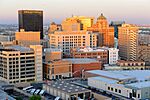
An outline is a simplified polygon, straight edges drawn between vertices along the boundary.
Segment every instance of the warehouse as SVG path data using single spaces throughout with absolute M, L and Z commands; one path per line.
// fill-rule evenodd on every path
M 89 77 L 88 80 L 88 84 L 91 88 L 95 88 L 101 91 L 109 94 L 116 95 L 131 99 L 131 98 L 137 100 L 141 99 L 145 99 L 150 98 L 150 70 L 143 70 L 125 71 L 107 71 L 95 70 L 93 71 L 87 71 L 90 76 L 93 74 L 94 77 Z
M 52 95 L 57 96 L 64 100 L 76 100 L 78 98 L 86 100 L 90 98 L 91 96 L 91 90 L 86 89 L 76 85 L 63 81 L 56 81 L 58 82 L 53 82 L 46 84 L 43 85 L 43 89 L 48 93 Z

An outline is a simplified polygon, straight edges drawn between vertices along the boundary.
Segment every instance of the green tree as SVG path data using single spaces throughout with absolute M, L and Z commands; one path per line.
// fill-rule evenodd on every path
M 17 96 L 19 97 L 16 97 L 16 100 L 23 100 L 21 96 Z
M 37 95 L 34 95 L 30 97 L 29 100 L 41 100 L 41 96 Z

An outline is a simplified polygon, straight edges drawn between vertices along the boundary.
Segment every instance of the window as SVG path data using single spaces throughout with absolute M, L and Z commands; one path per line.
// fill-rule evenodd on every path
M 113 88 L 111 88 L 111 91 L 113 91 Z
M 52 68 L 51 73 L 52 74 L 54 74 L 54 68 Z
M 121 93 L 121 90 L 119 90 L 119 93 Z
M 140 98 L 140 94 L 138 94 L 138 98 Z
M 115 92 L 117 92 L 117 89 L 115 89 Z
M 108 87 L 108 90 L 110 90 L 110 87 Z

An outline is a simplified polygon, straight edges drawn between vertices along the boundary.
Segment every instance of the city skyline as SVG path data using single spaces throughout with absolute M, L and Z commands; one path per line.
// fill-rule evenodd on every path
M 147 11 L 148 13 L 150 8 L 149 5 L 150 1 L 148 0 L 112 0 L 114 1 L 106 0 L 68 0 L 60 0 L 62 1 L 56 0 L 48 0 L 50 1 L 44 0 L 46 1 L 38 0 L 30 0 L 30 2 L 27 2 L 27 0 L 20 0 L 22 1 L 16 0 L 1 0 L 0 3 L 0 13 L 1 11 L 0 20 L 0 24 L 17 24 L 18 14 L 18 10 L 34 9 L 39 10 L 43 10 L 44 14 L 44 24 L 48 24 L 53 21 L 54 21 L 57 23 L 61 23 L 63 19 L 64 19 L 67 17 L 71 17 L 72 15 L 83 16 L 92 16 L 96 19 L 102 13 L 106 16 L 109 21 L 117 21 L 119 20 L 127 22 L 127 23 L 140 24 L 140 25 L 149 24 L 150 22 L 149 17 L 150 19 L 150 14 L 147 14 Z

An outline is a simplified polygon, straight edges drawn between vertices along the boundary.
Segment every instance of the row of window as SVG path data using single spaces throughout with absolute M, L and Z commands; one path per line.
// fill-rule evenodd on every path
M 115 89 L 111 87 L 112 88 L 108 87 L 108 90 L 120 93 L 121 95 L 121 90 L 119 89 Z

